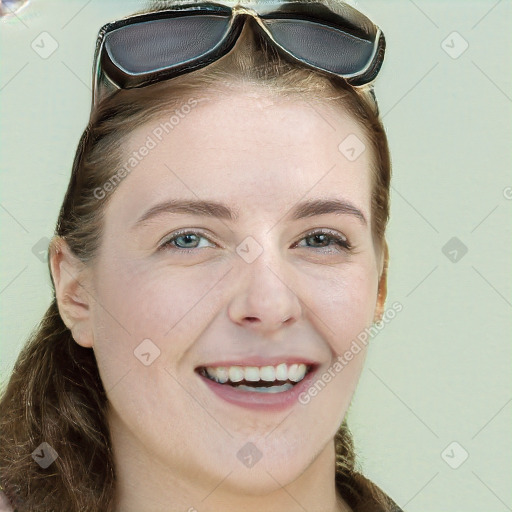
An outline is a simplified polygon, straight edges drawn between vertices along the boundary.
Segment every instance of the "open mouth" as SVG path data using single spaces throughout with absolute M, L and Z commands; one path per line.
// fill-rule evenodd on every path
M 305 378 L 307 374 L 314 370 L 314 365 L 310 364 L 299 363 L 289 364 L 284 363 L 274 366 L 265 366 L 261 367 L 249 366 L 211 367 L 199 367 L 195 370 L 202 376 L 219 384 L 230 386 L 238 390 L 248 392 L 271 393 L 280 393 L 291 389 Z

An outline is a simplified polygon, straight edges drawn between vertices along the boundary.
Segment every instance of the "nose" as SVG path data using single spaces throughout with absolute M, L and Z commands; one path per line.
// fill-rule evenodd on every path
M 302 317 L 302 306 L 297 296 L 290 278 L 283 277 L 282 266 L 276 269 L 276 265 L 269 266 L 269 261 L 262 256 L 250 264 L 243 263 L 245 267 L 238 276 L 240 280 L 240 285 L 228 308 L 228 313 L 231 320 L 238 325 L 258 332 L 267 335 L 285 326 L 291 326 Z

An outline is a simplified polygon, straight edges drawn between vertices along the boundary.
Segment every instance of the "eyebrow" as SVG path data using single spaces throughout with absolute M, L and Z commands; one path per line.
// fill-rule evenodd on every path
M 221 203 L 213 201 L 191 200 L 168 200 L 154 206 L 142 214 L 142 215 L 135 223 L 133 228 L 140 226 L 149 220 L 165 213 L 184 214 L 204 216 L 234 222 L 239 219 L 239 209 L 234 210 Z M 318 215 L 333 214 L 341 214 L 350 215 L 356 217 L 362 224 L 367 225 L 367 221 L 362 211 L 348 201 L 336 199 L 313 200 L 304 201 L 295 206 L 290 214 L 293 221 Z

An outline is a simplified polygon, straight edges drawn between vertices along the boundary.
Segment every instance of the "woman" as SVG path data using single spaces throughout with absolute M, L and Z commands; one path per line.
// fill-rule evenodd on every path
M 359 334 L 384 315 L 387 261 L 385 229 L 389 214 L 390 158 L 371 85 L 382 63 L 384 36 L 367 18 L 341 2 L 298 2 L 194 5 L 165 2 L 150 12 L 102 28 L 97 46 L 91 117 L 78 148 L 69 185 L 49 250 L 49 267 L 56 296 L 19 358 L 1 400 L 1 481 L 5 496 L 16 510 L 116 511 L 241 510 L 290 511 L 398 511 L 396 504 L 358 471 L 346 414 L 364 362 L 366 347 L 353 345 Z

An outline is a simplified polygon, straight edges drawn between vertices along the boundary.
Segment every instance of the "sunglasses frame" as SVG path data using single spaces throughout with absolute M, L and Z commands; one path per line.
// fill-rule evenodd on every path
M 359 11 L 346 4 L 342 5 L 348 16 L 336 13 L 324 4 L 294 0 L 282 2 L 264 2 L 248 7 L 239 3 L 231 6 L 215 2 L 203 2 L 179 6 L 175 8 L 132 15 L 104 25 L 99 32 L 94 56 L 92 102 L 93 107 L 104 97 L 99 93 L 107 94 L 106 89 L 116 90 L 142 87 L 205 67 L 229 53 L 236 43 L 248 18 L 254 19 L 265 36 L 271 41 L 275 48 L 290 58 L 316 70 L 343 78 L 351 85 L 355 87 L 371 84 L 379 73 L 384 57 L 386 43 L 382 30 Z M 201 14 L 212 15 L 225 15 L 229 20 L 229 25 L 222 40 L 204 55 L 178 65 L 138 75 L 130 75 L 121 71 L 109 58 L 105 49 L 105 44 L 109 34 L 116 30 L 131 25 L 165 19 Z M 352 74 L 340 74 L 315 65 L 300 58 L 276 41 L 270 29 L 266 25 L 264 20 L 288 19 L 314 22 L 334 28 L 356 38 L 371 42 L 363 31 L 368 27 L 374 31 L 372 55 L 364 68 Z

